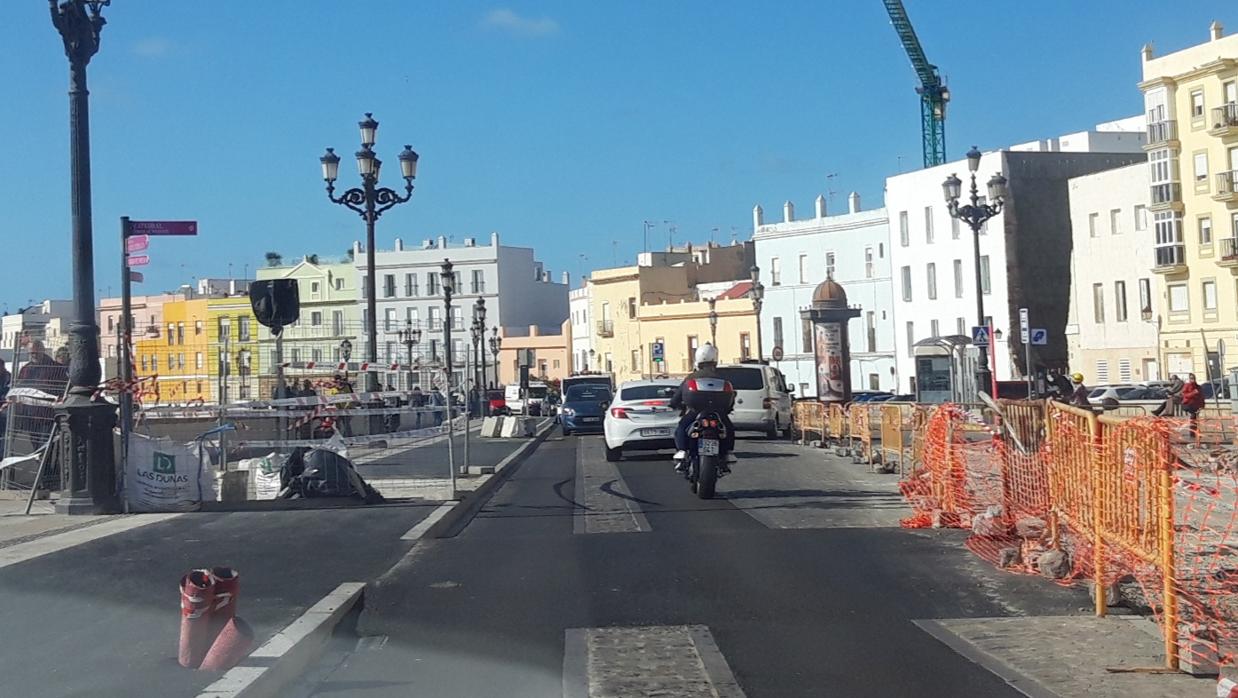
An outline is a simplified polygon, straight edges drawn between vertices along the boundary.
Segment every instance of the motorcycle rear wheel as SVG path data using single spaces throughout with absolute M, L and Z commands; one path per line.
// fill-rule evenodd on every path
M 700 499 L 710 499 L 714 497 L 718 470 L 717 456 L 700 456 L 698 462 L 696 485 L 695 491 Z

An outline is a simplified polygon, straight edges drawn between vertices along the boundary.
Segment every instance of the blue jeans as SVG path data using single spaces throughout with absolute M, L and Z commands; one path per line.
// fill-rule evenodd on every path
M 690 444 L 688 433 L 689 429 L 697 417 L 697 412 L 689 411 L 682 416 L 675 432 L 674 439 L 677 450 L 688 451 Z M 726 435 L 722 441 L 722 446 L 728 454 L 734 451 L 735 437 L 735 431 L 728 414 L 719 414 L 726 431 Z

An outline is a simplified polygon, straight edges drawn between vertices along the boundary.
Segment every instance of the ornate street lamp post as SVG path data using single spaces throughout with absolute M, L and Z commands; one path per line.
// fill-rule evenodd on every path
M 750 293 L 753 303 L 756 319 L 756 352 L 758 360 L 762 359 L 763 355 L 762 329 L 761 322 L 761 314 L 765 289 L 759 278 L 759 267 L 755 265 L 750 268 L 751 280 L 754 283 Z
M 476 335 L 477 355 L 480 363 L 481 383 L 482 390 L 487 389 L 486 380 L 486 376 L 487 368 L 485 356 L 485 331 L 486 309 L 484 299 L 479 297 L 474 305 L 474 322 L 476 329 Z
M 492 354 L 494 364 L 495 382 L 496 388 L 501 382 L 501 375 L 500 370 L 499 355 L 501 351 L 501 337 L 498 336 L 498 326 L 492 327 L 492 335 L 489 341 L 490 350 Z
M 347 189 L 338 199 L 334 194 L 340 159 L 330 147 L 320 159 L 323 175 L 329 200 L 357 212 L 366 223 L 366 277 L 365 282 L 367 322 L 366 361 L 372 365 L 377 365 L 377 334 L 375 264 L 375 223 L 385 210 L 411 200 L 419 156 L 407 144 L 398 156 L 406 194 L 402 196 L 392 189 L 378 186 L 382 162 L 377 158 L 373 149 L 378 125 L 369 112 L 359 124 L 361 136 L 361 150 L 355 154 L 362 183 L 362 187 Z M 377 391 L 377 372 L 366 372 L 366 392 Z
M 455 386 L 454 375 L 454 360 L 451 334 L 452 328 L 452 299 L 455 292 L 455 278 L 453 270 L 453 265 L 449 259 L 445 259 L 440 268 L 440 280 L 443 293 L 445 310 L 444 319 L 444 354 L 447 373 L 448 399 L 450 404 L 451 389 Z
M 717 346 L 716 335 L 718 320 L 718 314 L 715 307 L 716 303 L 716 299 L 711 297 L 708 301 L 709 311 L 708 319 L 710 327 L 711 337 L 711 342 L 715 347 Z
M 405 346 L 408 359 L 408 387 L 410 391 L 413 387 L 414 365 L 413 347 L 419 344 L 421 336 L 421 330 L 418 328 L 413 328 L 411 320 L 406 320 L 406 328 L 397 331 L 397 339 Z
M 982 155 L 974 145 L 966 155 L 970 172 L 970 203 L 960 206 L 958 200 L 961 194 L 961 180 L 953 173 L 942 184 L 944 196 L 951 216 L 964 222 L 972 229 L 976 288 L 976 297 L 978 321 L 979 326 L 986 326 L 983 296 L 983 285 L 981 269 L 980 238 L 981 230 L 985 223 L 1002 211 L 1008 194 L 1006 178 L 997 172 L 987 183 L 988 203 L 980 203 L 976 175 Z M 986 392 L 991 390 L 992 376 L 988 362 L 988 353 L 985 347 L 980 347 L 976 380 L 978 391 Z M 996 341 L 991 336 L 989 341 Z
M 56 410 L 56 418 L 66 434 L 60 441 L 62 467 L 68 469 L 68 485 L 57 505 L 58 512 L 73 514 L 107 513 L 119 510 L 115 495 L 115 462 L 111 434 L 117 420 L 115 407 L 95 395 L 100 378 L 98 329 L 95 319 L 89 120 L 87 65 L 100 48 L 100 33 L 106 22 L 100 12 L 111 0 L 49 0 L 51 20 L 62 38 L 69 66 L 72 250 L 74 318 L 69 330 L 70 365 L 68 374 L 69 394 Z M 121 318 L 126 327 L 130 318 Z

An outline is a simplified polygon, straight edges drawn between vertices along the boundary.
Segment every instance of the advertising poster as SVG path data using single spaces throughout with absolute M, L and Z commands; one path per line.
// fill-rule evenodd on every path
M 818 397 L 821 401 L 844 401 L 845 395 L 843 353 L 841 328 L 838 323 L 818 323 L 814 325 L 815 339 Z

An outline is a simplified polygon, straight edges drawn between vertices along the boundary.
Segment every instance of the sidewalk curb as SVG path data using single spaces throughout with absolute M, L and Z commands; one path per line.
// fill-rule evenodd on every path
M 458 524 L 469 522 L 485 504 L 496 490 L 513 475 L 526 456 L 545 440 L 546 436 L 557 426 L 557 422 L 550 420 L 536 431 L 532 438 L 497 464 L 493 475 L 475 490 L 466 496 L 440 519 L 427 529 L 420 538 L 425 539 L 442 538 L 454 536 Z
M 280 695 L 290 685 L 298 680 L 309 666 L 321 657 L 336 627 L 362 599 L 366 584 L 359 582 L 347 582 L 340 585 L 291 623 L 276 634 L 235 667 L 198 694 L 198 698 L 266 698 Z

